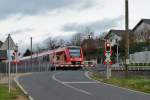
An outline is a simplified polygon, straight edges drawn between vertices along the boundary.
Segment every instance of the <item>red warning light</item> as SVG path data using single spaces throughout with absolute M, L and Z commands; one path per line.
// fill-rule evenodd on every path
M 111 43 L 110 42 L 106 42 L 105 45 L 105 50 L 107 51 L 111 51 Z

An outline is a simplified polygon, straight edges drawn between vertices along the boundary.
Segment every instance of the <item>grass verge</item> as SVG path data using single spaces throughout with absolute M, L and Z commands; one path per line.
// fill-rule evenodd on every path
M 23 100 L 27 100 L 26 97 L 19 88 L 15 85 L 14 84 L 11 88 L 11 93 L 8 92 L 8 86 L 3 84 L 0 84 L 0 100 L 20 100 L 18 99 Z
M 120 77 L 112 77 L 108 80 L 100 75 L 101 74 L 93 73 L 91 75 L 91 79 L 92 77 L 95 81 L 96 80 L 106 83 L 111 84 L 122 87 L 134 90 L 143 92 L 148 93 L 150 93 L 150 79 L 143 76 L 129 76 L 128 78 Z

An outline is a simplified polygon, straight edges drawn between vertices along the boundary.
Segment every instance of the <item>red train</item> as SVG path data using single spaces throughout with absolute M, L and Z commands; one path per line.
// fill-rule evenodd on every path
M 83 61 L 83 55 L 82 48 L 77 46 L 68 46 L 70 47 L 65 47 L 54 50 L 50 53 L 50 63 L 56 66 L 65 67 L 69 66 L 73 66 L 78 67 L 83 65 L 84 64 Z
M 54 50 L 50 50 L 45 52 L 33 54 L 32 57 L 32 66 L 36 66 L 40 64 L 50 65 L 49 66 L 49 68 L 66 67 L 76 67 L 80 68 L 84 66 L 84 61 L 82 48 L 78 46 L 65 46 L 67 47 L 62 47 Z M 24 57 L 20 59 L 20 63 L 22 66 L 22 64 L 24 65 L 31 64 L 31 56 L 27 56 L 29 57 Z

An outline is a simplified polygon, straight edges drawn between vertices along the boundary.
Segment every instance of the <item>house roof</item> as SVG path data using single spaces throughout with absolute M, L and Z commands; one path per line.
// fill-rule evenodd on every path
M 150 24 L 150 19 L 141 19 L 137 25 L 133 28 L 133 31 L 135 31 L 140 24 L 143 23 Z
M 117 34 L 115 35 L 122 36 L 125 32 L 125 30 L 110 30 L 106 36 L 105 35 L 105 39 L 112 33 Z

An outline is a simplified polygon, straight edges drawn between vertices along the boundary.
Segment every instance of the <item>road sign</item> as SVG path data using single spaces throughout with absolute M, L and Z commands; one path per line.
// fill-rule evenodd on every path
M 12 61 L 12 50 L 7 50 L 7 57 L 9 61 Z
M 104 62 L 105 65 L 108 64 L 112 65 L 111 57 L 112 55 L 112 51 L 108 52 L 110 51 L 104 51 L 105 58 L 106 58 Z

